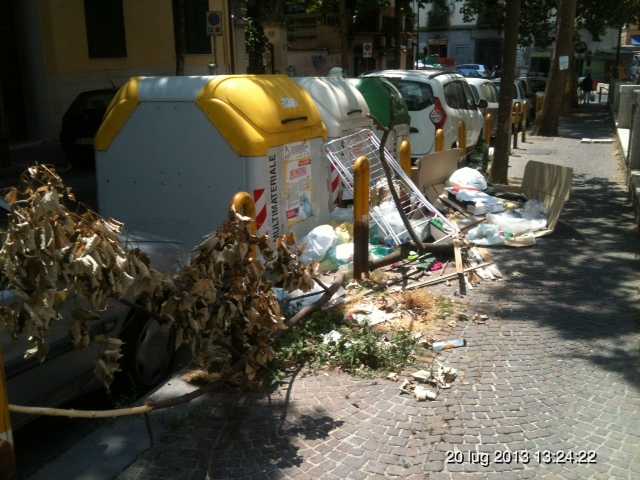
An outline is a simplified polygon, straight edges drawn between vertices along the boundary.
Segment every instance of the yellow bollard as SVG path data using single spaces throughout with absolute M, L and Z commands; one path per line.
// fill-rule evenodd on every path
M 249 232 L 253 235 L 255 235 L 257 231 L 256 224 L 256 212 L 255 203 L 251 195 L 246 192 L 239 192 L 234 195 L 230 207 L 231 211 L 250 218 L 252 220 L 249 224 Z M 256 246 L 251 244 L 249 251 L 251 257 L 256 259 Z
M 354 280 L 361 280 L 363 275 L 368 276 L 368 248 L 369 226 L 369 203 L 370 171 L 369 162 L 366 156 L 360 156 L 356 161 L 354 165 L 354 251 L 353 264 Z
M 485 116 L 484 129 L 484 140 L 487 145 L 490 145 L 491 141 L 493 126 L 493 117 L 491 113 L 487 113 Z
M 524 144 L 526 141 L 526 134 L 528 119 L 529 104 L 527 102 L 523 104 L 522 113 L 521 132 L 521 136 L 522 134 L 521 140 Z
M 440 152 L 444 150 L 444 133 L 443 129 L 438 129 L 436 130 L 435 141 L 435 150 L 436 152 Z
M 460 149 L 463 156 L 466 154 L 467 141 L 466 136 L 466 126 L 464 122 L 465 121 L 460 121 L 458 125 L 458 148 Z
M 10 416 L 8 408 L 8 400 L 3 353 L 0 350 L 0 480 L 13 480 L 17 479 L 13 438 L 10 421 Z
M 513 145 L 513 149 L 518 149 L 517 143 L 518 131 L 518 127 L 520 124 L 521 105 L 520 102 L 516 102 L 513 106 L 512 111 L 512 125 Z
M 399 150 L 400 165 L 407 176 L 411 178 L 411 171 L 412 167 L 411 158 L 411 146 L 409 140 L 406 139 L 401 142 Z

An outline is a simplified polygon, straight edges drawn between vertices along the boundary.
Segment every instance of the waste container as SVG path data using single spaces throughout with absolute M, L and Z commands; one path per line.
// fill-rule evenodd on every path
M 373 123 L 369 116 L 369 108 L 362 94 L 342 77 L 337 75 L 328 77 L 300 77 L 293 79 L 310 94 L 316 105 L 327 128 L 327 133 L 330 141 L 350 134 L 365 128 L 372 129 Z M 330 176 L 330 189 L 331 199 L 333 203 L 337 202 L 341 192 L 341 183 L 337 171 L 331 166 L 329 161 L 325 159 L 325 164 Z
M 136 228 L 178 239 L 191 246 L 226 220 L 230 199 L 238 190 L 253 193 L 256 204 L 256 221 L 259 232 L 276 237 L 290 231 L 300 237 L 319 224 L 327 222 L 329 217 L 328 168 L 322 149 L 327 133 L 319 112 L 308 93 L 285 75 L 228 75 L 188 77 L 149 77 L 133 78 L 121 88 L 109 107 L 96 137 L 96 168 L 99 210 L 103 215 L 115 217 Z
M 349 83 L 357 88 L 363 96 L 366 101 L 372 116 L 385 127 L 389 128 L 393 117 L 394 125 L 386 144 L 388 150 L 397 156 L 399 147 L 402 141 L 409 138 L 410 130 L 410 118 L 406 103 L 401 94 L 393 84 L 381 77 L 366 77 L 364 78 L 354 78 L 346 79 Z M 375 131 L 378 138 L 382 139 L 382 131 L 376 128 Z

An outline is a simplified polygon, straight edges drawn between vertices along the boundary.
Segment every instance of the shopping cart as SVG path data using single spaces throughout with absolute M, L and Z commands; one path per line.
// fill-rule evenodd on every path
M 370 166 L 370 211 L 372 219 L 387 239 L 396 246 L 406 243 L 412 239 L 402 221 L 392 197 L 383 166 L 379 156 L 380 142 L 372 130 L 365 129 L 329 142 L 325 146 L 325 152 L 342 179 L 343 187 L 352 193 L 354 187 L 353 166 L 357 158 L 364 155 L 368 158 Z M 458 229 L 429 202 L 403 170 L 395 158 L 385 148 L 384 157 L 393 173 L 393 184 L 400 199 L 400 206 L 415 233 L 423 240 L 430 232 L 437 243 L 458 234 Z

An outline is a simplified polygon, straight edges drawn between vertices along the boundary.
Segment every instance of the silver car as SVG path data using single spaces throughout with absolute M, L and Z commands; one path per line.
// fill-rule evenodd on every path
M 74 348 L 69 332 L 72 320 L 71 305 L 67 304 L 63 310 L 61 320 L 52 325 L 49 337 L 49 354 L 42 364 L 36 359 L 25 360 L 26 339 L 13 340 L 7 332 L 0 332 L 0 348 L 4 354 L 9 401 L 15 404 L 52 407 L 60 405 L 84 393 L 101 387 L 93 373 L 99 348 L 93 344 L 88 349 L 78 350 Z M 121 338 L 124 342 L 121 363 L 123 371 L 119 373 L 138 388 L 147 389 L 156 385 L 170 372 L 174 355 L 174 337 L 170 327 L 158 325 L 157 321 L 141 312 L 114 301 L 98 320 L 91 322 L 91 335 L 101 334 Z M 130 249 L 137 248 L 147 254 L 155 268 L 168 273 L 176 271 L 186 260 L 186 254 L 181 244 L 174 241 L 150 235 L 130 232 L 122 235 L 123 243 Z M 31 417 L 20 415 L 12 415 L 13 428 L 17 428 L 27 422 Z M 0 292 L 3 302 L 11 301 L 12 291 L 4 290 Z

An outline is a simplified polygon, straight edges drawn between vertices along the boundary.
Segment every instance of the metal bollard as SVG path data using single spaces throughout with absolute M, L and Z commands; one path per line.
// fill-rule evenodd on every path
M 15 480 L 17 477 L 13 437 L 11 427 L 9 410 L 8 409 L 8 400 L 3 353 L 0 350 L 0 480 Z
M 353 266 L 354 279 L 359 280 L 368 275 L 368 248 L 369 226 L 369 203 L 370 171 L 369 162 L 366 156 L 360 156 L 356 161 L 354 165 L 354 248 Z
M 526 132 L 527 128 L 528 112 L 529 107 L 528 102 L 523 104 L 522 109 L 522 122 L 521 120 L 522 132 L 521 140 L 524 144 L 526 141 Z
M 491 113 L 487 113 L 485 116 L 484 129 L 484 140 L 487 146 L 489 146 L 491 141 L 491 137 L 493 128 L 493 117 Z
M 516 102 L 513 106 L 512 111 L 512 126 L 513 144 L 512 148 L 517 150 L 518 146 L 517 142 L 518 132 L 518 126 L 520 122 L 520 112 L 521 106 L 520 102 Z
M 249 230 L 252 235 L 255 235 L 257 231 L 256 224 L 256 212 L 255 203 L 251 195 L 246 192 L 239 192 L 234 195 L 230 207 L 232 211 L 251 219 L 249 226 Z M 251 257 L 256 258 L 256 246 L 251 244 L 249 252 Z
M 403 170 L 407 176 L 411 178 L 412 169 L 411 156 L 411 146 L 409 140 L 404 139 L 401 143 L 399 149 L 399 154 L 400 164 Z
M 436 130 L 435 143 L 435 150 L 436 152 L 440 152 L 444 150 L 444 133 L 443 129 L 438 129 Z
M 458 125 L 458 147 L 460 148 L 463 158 L 466 154 L 466 149 L 467 145 L 466 138 L 466 126 L 464 122 L 465 121 L 460 121 Z

